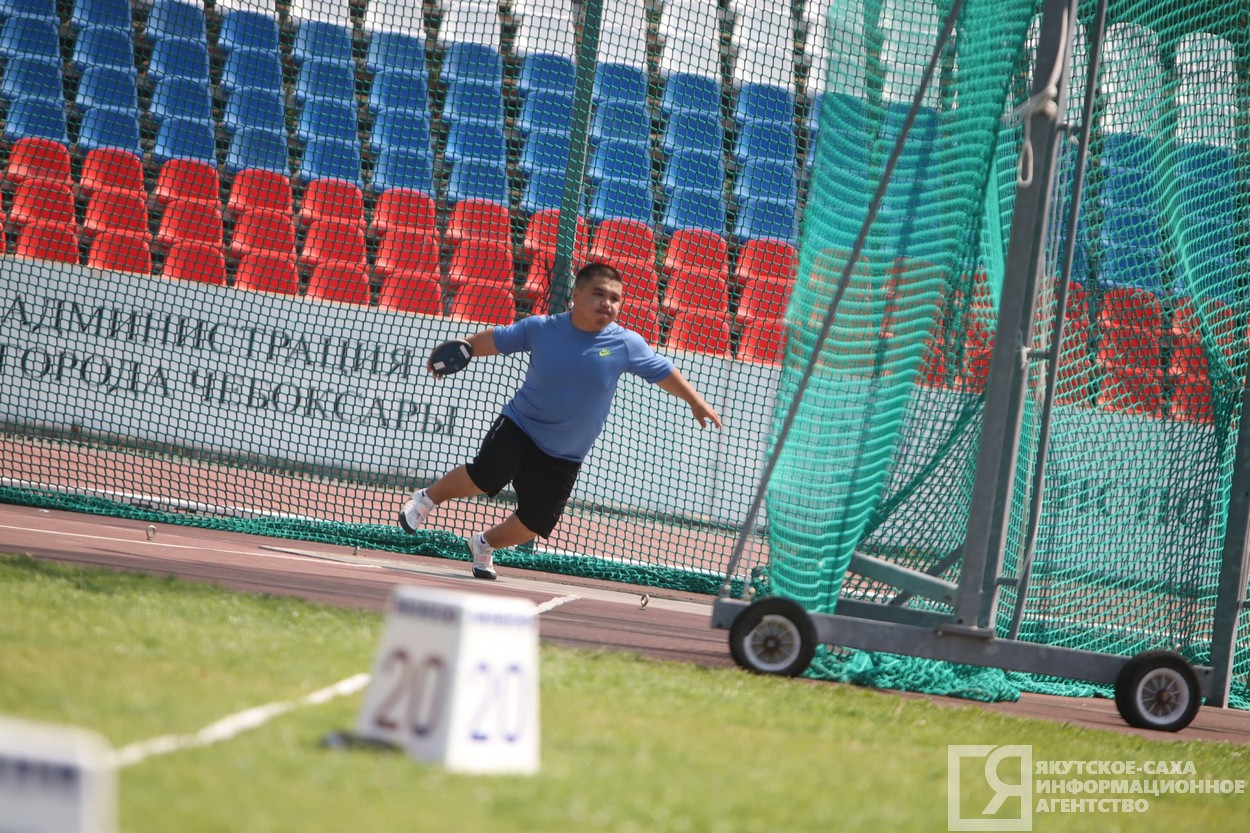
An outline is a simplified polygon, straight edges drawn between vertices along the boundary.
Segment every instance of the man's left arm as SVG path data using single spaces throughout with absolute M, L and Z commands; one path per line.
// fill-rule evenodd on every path
M 671 373 L 663 379 L 656 383 L 660 388 L 688 403 L 695 419 L 705 428 L 710 421 L 718 430 L 723 426 L 719 416 L 678 370 L 674 367 Z

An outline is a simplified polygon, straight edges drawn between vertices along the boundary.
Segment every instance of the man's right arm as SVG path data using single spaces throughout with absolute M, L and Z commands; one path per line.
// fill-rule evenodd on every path
M 494 336 L 494 328 L 492 327 L 474 334 L 467 339 L 472 349 L 474 358 L 481 357 L 498 355 L 499 351 L 495 345 Z

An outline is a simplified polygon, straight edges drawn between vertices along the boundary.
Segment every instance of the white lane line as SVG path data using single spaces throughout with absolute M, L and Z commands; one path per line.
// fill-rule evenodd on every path
M 564 604 L 578 600 L 582 597 L 575 595 L 567 595 L 562 597 L 552 599 L 536 607 L 536 613 L 541 614 L 549 611 Z

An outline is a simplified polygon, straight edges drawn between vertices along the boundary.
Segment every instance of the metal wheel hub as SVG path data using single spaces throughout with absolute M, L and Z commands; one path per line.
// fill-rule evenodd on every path
M 1147 715 L 1163 718 L 1186 708 L 1188 697 L 1186 687 L 1178 675 L 1166 669 L 1161 669 L 1143 678 L 1138 692 L 1143 710 Z
M 793 624 L 783 617 L 777 616 L 765 616 L 749 636 L 747 648 L 762 667 L 783 667 L 794 657 L 800 646 L 801 638 Z

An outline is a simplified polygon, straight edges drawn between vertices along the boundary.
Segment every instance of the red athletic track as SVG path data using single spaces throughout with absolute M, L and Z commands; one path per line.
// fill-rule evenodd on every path
M 713 666 L 732 666 L 724 632 L 709 628 L 710 598 L 659 591 L 642 606 L 644 589 L 506 569 L 494 584 L 469 578 L 464 562 L 364 551 L 355 554 L 341 547 L 158 524 L 150 540 L 145 522 L 0 504 L 0 552 L 18 552 L 66 563 L 173 575 L 248 592 L 290 595 L 330 604 L 381 610 L 393 584 L 418 583 L 482 593 L 517 595 L 542 603 L 570 595 L 579 597 L 541 614 L 541 638 L 552 643 L 583 648 L 631 651 L 650 657 Z M 1250 745 L 1250 712 L 1204 707 L 1190 728 L 1176 734 L 1132 729 L 1123 723 L 1110 700 L 1025 694 L 1019 702 L 988 705 L 941 697 L 926 698 L 944 705 L 986 708 L 1017 716 L 1047 719 L 1087 727 L 1132 733 L 1158 740 L 1219 740 Z M 882 691 L 881 697 L 920 696 Z

